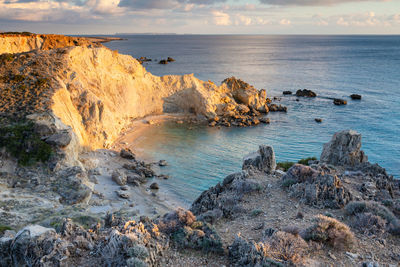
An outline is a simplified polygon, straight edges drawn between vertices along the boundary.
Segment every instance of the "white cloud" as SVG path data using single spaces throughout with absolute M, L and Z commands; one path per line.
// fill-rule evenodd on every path
M 214 10 L 211 12 L 213 17 L 213 22 L 215 25 L 222 26 L 228 26 L 232 24 L 230 17 L 230 15 L 226 13 L 215 10 Z

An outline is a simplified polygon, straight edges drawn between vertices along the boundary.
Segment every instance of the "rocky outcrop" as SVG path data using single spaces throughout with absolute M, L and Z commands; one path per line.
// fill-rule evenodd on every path
M 40 114 L 46 112 L 58 118 L 66 125 L 71 127 L 81 146 L 92 149 L 108 147 L 116 140 L 122 130 L 134 120 L 151 114 L 172 113 L 193 113 L 209 118 L 229 118 L 245 112 L 258 115 L 257 110 L 265 110 L 265 90 L 259 91 L 242 81 L 231 78 L 220 86 L 199 80 L 192 75 L 157 77 L 147 72 L 138 61 L 129 56 L 120 54 L 105 48 L 89 48 L 80 46 L 46 51 L 40 50 L 24 54 L 11 55 L 0 68 L 0 82 L 4 89 L 0 93 L 0 112 L 12 116 L 21 116 L 31 114 Z M 258 124 L 256 120 L 248 125 Z M 238 101 L 246 104 L 242 105 Z
M 325 174 L 325 172 L 316 170 L 310 167 L 299 164 L 294 164 L 282 178 L 282 184 L 287 187 L 291 196 L 298 198 L 303 202 L 309 205 L 312 205 L 330 208 L 343 208 L 352 198 L 351 194 L 347 188 L 343 186 L 342 182 L 336 175 L 330 174 Z
M 339 132 L 335 133 L 330 142 L 329 142 L 324 145 L 322 153 L 320 159 L 321 162 L 329 164 L 336 166 L 355 166 L 361 163 L 369 161 L 367 157 L 363 151 L 361 151 L 361 134 L 358 133 L 352 130 L 346 130 Z
M 243 104 L 249 107 L 258 111 L 265 111 L 266 99 L 267 95 L 264 89 L 259 91 L 252 86 L 245 82 L 241 80 L 234 77 L 225 79 L 222 83 L 226 84 L 237 103 Z
M 268 173 L 272 173 L 274 172 L 276 168 L 276 164 L 275 155 L 273 148 L 270 146 L 261 145 L 258 151 L 249 155 L 244 158 L 242 169 L 249 169 L 254 168 L 260 171 Z
M 0 34 L 0 54 L 7 53 L 18 53 L 27 52 L 38 49 L 43 50 L 47 50 L 66 47 L 75 46 L 94 47 L 98 47 L 102 46 L 101 44 L 92 42 L 85 38 L 81 37 L 72 37 L 60 35 L 56 35 L 20 34 L 17 33 L 13 34 Z

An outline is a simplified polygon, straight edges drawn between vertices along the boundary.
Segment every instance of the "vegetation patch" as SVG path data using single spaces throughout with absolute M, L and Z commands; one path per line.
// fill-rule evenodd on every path
M 13 61 L 14 59 L 14 55 L 9 53 L 3 53 L 5 54 L 1 54 L 0 57 L 0 63 L 4 63 Z
M 306 229 L 304 233 L 304 239 L 308 241 L 310 240 L 326 244 L 338 249 L 347 249 L 352 247 L 355 242 L 355 238 L 349 227 L 343 223 L 333 218 L 327 217 L 322 215 L 318 215 L 316 219 L 316 223 L 312 226 Z
M 309 161 L 314 161 L 318 159 L 315 157 L 307 157 L 309 158 L 302 159 L 297 162 L 300 164 L 309 166 Z
M 284 170 L 285 172 L 289 170 L 295 163 L 293 162 L 285 161 L 283 162 L 278 162 L 277 165 L 278 168 Z
M 10 227 L 5 225 L 1 225 L 0 223 L 0 235 L 4 235 L 2 234 L 7 230 L 14 230 Z
M 17 159 L 19 164 L 23 166 L 33 165 L 38 162 L 44 162 L 48 161 L 51 156 L 53 152 L 52 147 L 48 144 L 41 140 L 40 136 L 34 132 L 33 127 L 33 123 L 29 121 L 22 121 L 16 123 L 5 125 L 0 128 L 0 147 L 5 147 L 10 154 Z

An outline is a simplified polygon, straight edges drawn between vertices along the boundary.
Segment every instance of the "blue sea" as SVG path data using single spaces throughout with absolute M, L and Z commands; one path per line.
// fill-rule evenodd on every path
M 173 192 L 179 200 L 188 205 L 204 190 L 222 180 L 226 175 L 240 170 L 243 156 L 257 149 L 260 144 L 273 145 L 278 161 L 296 161 L 302 158 L 312 156 L 319 157 L 324 143 L 328 142 L 335 132 L 346 129 L 355 129 L 363 135 L 363 148 L 371 162 L 378 163 L 396 178 L 400 178 L 400 36 L 335 36 L 203 35 L 133 35 L 121 37 L 128 39 L 105 44 L 110 48 L 137 58 L 143 56 L 157 61 L 143 64 L 147 70 L 156 75 L 183 74 L 193 73 L 202 80 L 210 80 L 218 84 L 227 77 L 236 76 L 260 89 L 266 89 L 269 97 L 282 97 L 280 103 L 288 107 L 288 113 L 270 113 L 271 124 L 248 128 L 210 128 L 203 126 L 195 126 L 193 130 L 189 126 L 169 122 L 159 126 L 149 127 L 135 147 L 139 151 L 143 151 L 145 157 L 156 160 L 165 159 L 169 164 L 162 172 L 170 175 L 171 179 L 159 182 L 161 186 Z M 294 91 L 306 88 L 315 91 L 319 97 L 312 99 L 301 98 L 297 102 L 295 96 L 283 97 L 282 92 L 286 90 Z M 331 97 L 346 99 L 349 103 L 345 106 L 334 106 Z M 156 64 L 159 60 L 171 56 L 177 61 L 166 65 Z M 352 101 L 349 95 L 354 93 L 362 94 L 362 101 Z M 316 124 L 314 118 L 322 118 L 324 123 Z

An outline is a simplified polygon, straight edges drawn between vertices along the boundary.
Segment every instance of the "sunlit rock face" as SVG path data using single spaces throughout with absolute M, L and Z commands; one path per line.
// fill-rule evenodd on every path
M 91 42 L 85 38 L 64 36 L 62 35 L 47 35 L 25 34 L 0 34 L 0 54 L 5 53 L 21 53 L 39 49 L 42 50 L 47 50 L 72 46 L 99 47 L 103 45 Z
M 32 45 L 24 46 L 9 39 L 0 38 L 0 53 L 17 51 L 14 47 L 20 47 L 19 52 L 36 48 L 41 49 L 25 53 L 3 56 L 4 62 L 0 68 L 0 81 L 6 89 L 1 92 L 2 112 L 19 116 L 46 112 L 54 115 L 66 125 L 71 127 L 80 145 L 93 149 L 109 147 L 116 139 L 122 130 L 135 119 L 150 115 L 166 113 L 193 113 L 208 118 L 213 118 L 217 116 L 225 116 L 226 111 L 223 107 L 229 104 L 231 113 L 235 113 L 244 108 L 237 101 L 239 93 L 241 101 L 251 108 L 262 105 L 265 100 L 265 91 L 259 91 L 253 88 L 240 88 L 229 86 L 224 82 L 220 87 L 211 82 L 205 82 L 198 79 L 191 74 L 181 76 L 173 75 L 161 77 L 155 76 L 150 73 L 135 59 L 130 56 L 121 54 L 103 47 L 77 46 L 45 50 L 51 46 L 44 44 L 38 36 L 24 37 L 19 36 L 14 38 L 25 38 Z M 230 78 L 235 83 L 244 82 Z

